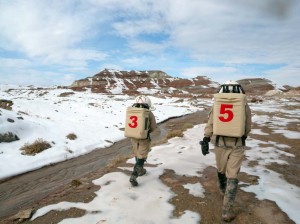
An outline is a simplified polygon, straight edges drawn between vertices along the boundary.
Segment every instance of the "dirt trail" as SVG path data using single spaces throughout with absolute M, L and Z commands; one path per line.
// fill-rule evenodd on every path
M 6 216 L 12 215 L 20 210 L 30 207 L 35 203 L 50 195 L 60 191 L 64 188 L 76 183 L 77 180 L 85 176 L 89 176 L 89 179 L 101 174 L 110 161 L 119 157 L 131 155 L 131 145 L 129 139 L 124 139 L 105 149 L 98 149 L 88 154 L 60 163 L 14 177 L 8 180 L 0 181 L 0 219 Z M 203 123 L 207 116 L 207 111 L 201 111 L 181 117 L 170 119 L 160 124 L 158 129 L 152 134 L 153 146 L 162 143 L 166 138 L 170 124 L 173 130 L 175 128 L 182 128 L 183 124 L 188 122 L 193 125 Z

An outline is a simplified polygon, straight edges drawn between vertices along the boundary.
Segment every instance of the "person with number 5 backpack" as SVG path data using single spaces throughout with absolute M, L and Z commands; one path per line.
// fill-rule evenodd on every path
M 144 164 L 151 149 L 151 142 L 150 133 L 154 131 L 157 126 L 155 117 L 151 110 L 154 110 L 154 106 L 153 108 L 149 97 L 141 95 L 135 98 L 135 102 L 132 106 L 127 108 L 126 112 L 125 133 L 125 137 L 129 137 L 131 140 L 133 153 L 135 157 L 136 161 L 134 166 L 133 171 L 129 180 L 132 186 L 138 186 L 137 177 L 146 174 L 146 169 L 144 168 Z
M 234 81 L 226 81 L 220 88 L 217 94 L 214 95 L 214 104 L 209 115 L 208 121 L 204 130 L 204 138 L 200 142 L 202 153 L 204 156 L 209 153 L 209 144 L 210 140 L 214 141 L 216 162 L 217 168 L 218 184 L 221 194 L 224 195 L 222 213 L 222 219 L 225 221 L 230 221 L 234 219 L 236 215 L 233 209 L 233 205 L 237 191 L 238 185 L 238 181 L 237 177 L 241 167 L 242 162 L 245 156 L 245 141 L 251 129 L 251 111 L 248 105 L 245 93 L 241 85 Z

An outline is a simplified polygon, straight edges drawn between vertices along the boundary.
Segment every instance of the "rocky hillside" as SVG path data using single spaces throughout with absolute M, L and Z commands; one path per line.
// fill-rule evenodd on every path
M 271 90 L 273 90 L 275 89 L 275 85 L 270 80 L 261 78 L 256 78 L 252 79 L 244 79 L 236 81 L 243 87 L 243 88 L 247 94 L 256 95 L 262 95 Z
M 195 94 L 199 94 L 203 96 L 207 94 L 214 93 L 218 87 L 218 83 L 212 81 L 208 78 L 204 76 L 200 76 L 190 79 L 175 78 L 168 75 L 164 72 L 155 70 L 149 71 L 119 71 L 106 69 L 91 77 L 75 81 L 71 86 L 72 90 L 82 91 L 89 87 L 92 92 L 98 93 L 127 94 L 131 95 L 141 93 L 147 93 L 155 95 L 160 95 L 185 96 Z
M 159 96 L 163 95 L 166 96 L 189 97 L 194 96 L 206 97 L 211 97 L 211 94 L 216 92 L 220 84 L 211 80 L 205 76 L 199 76 L 189 79 L 171 77 L 163 71 L 154 70 L 148 71 L 122 71 L 105 69 L 92 77 L 90 77 L 76 81 L 69 87 L 76 91 L 84 91 L 88 89 L 95 93 L 122 94 L 134 95 L 137 94 L 149 94 Z M 252 79 L 244 79 L 236 81 L 241 84 L 248 95 L 263 95 L 272 90 L 282 92 L 287 92 L 296 89 L 288 86 L 284 86 L 279 90 L 272 81 L 262 78 L 256 78 Z

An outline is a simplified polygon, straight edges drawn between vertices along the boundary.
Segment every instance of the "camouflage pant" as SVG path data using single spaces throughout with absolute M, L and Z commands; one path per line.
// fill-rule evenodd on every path
M 148 154 L 151 150 L 151 141 L 148 139 L 141 140 L 131 139 L 133 155 L 139 159 L 146 159 L 148 156 Z
M 228 148 L 218 147 L 216 145 L 215 149 L 216 163 L 218 171 L 218 172 L 226 174 L 227 179 L 228 178 L 237 178 L 238 173 L 239 173 L 242 162 L 245 156 L 244 154 L 245 150 L 245 147 L 232 148 Z

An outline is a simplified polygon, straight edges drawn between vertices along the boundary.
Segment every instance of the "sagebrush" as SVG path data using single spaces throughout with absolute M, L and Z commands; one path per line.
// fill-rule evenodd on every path
M 22 154 L 29 155 L 34 155 L 43 151 L 47 149 L 51 148 L 51 144 L 48 142 L 40 138 L 31 144 L 27 143 L 22 147 L 20 149 L 22 152 L 23 150 Z
M 77 139 L 77 135 L 73 133 L 68 134 L 66 137 L 66 138 L 70 139 L 68 140 L 73 140 Z

